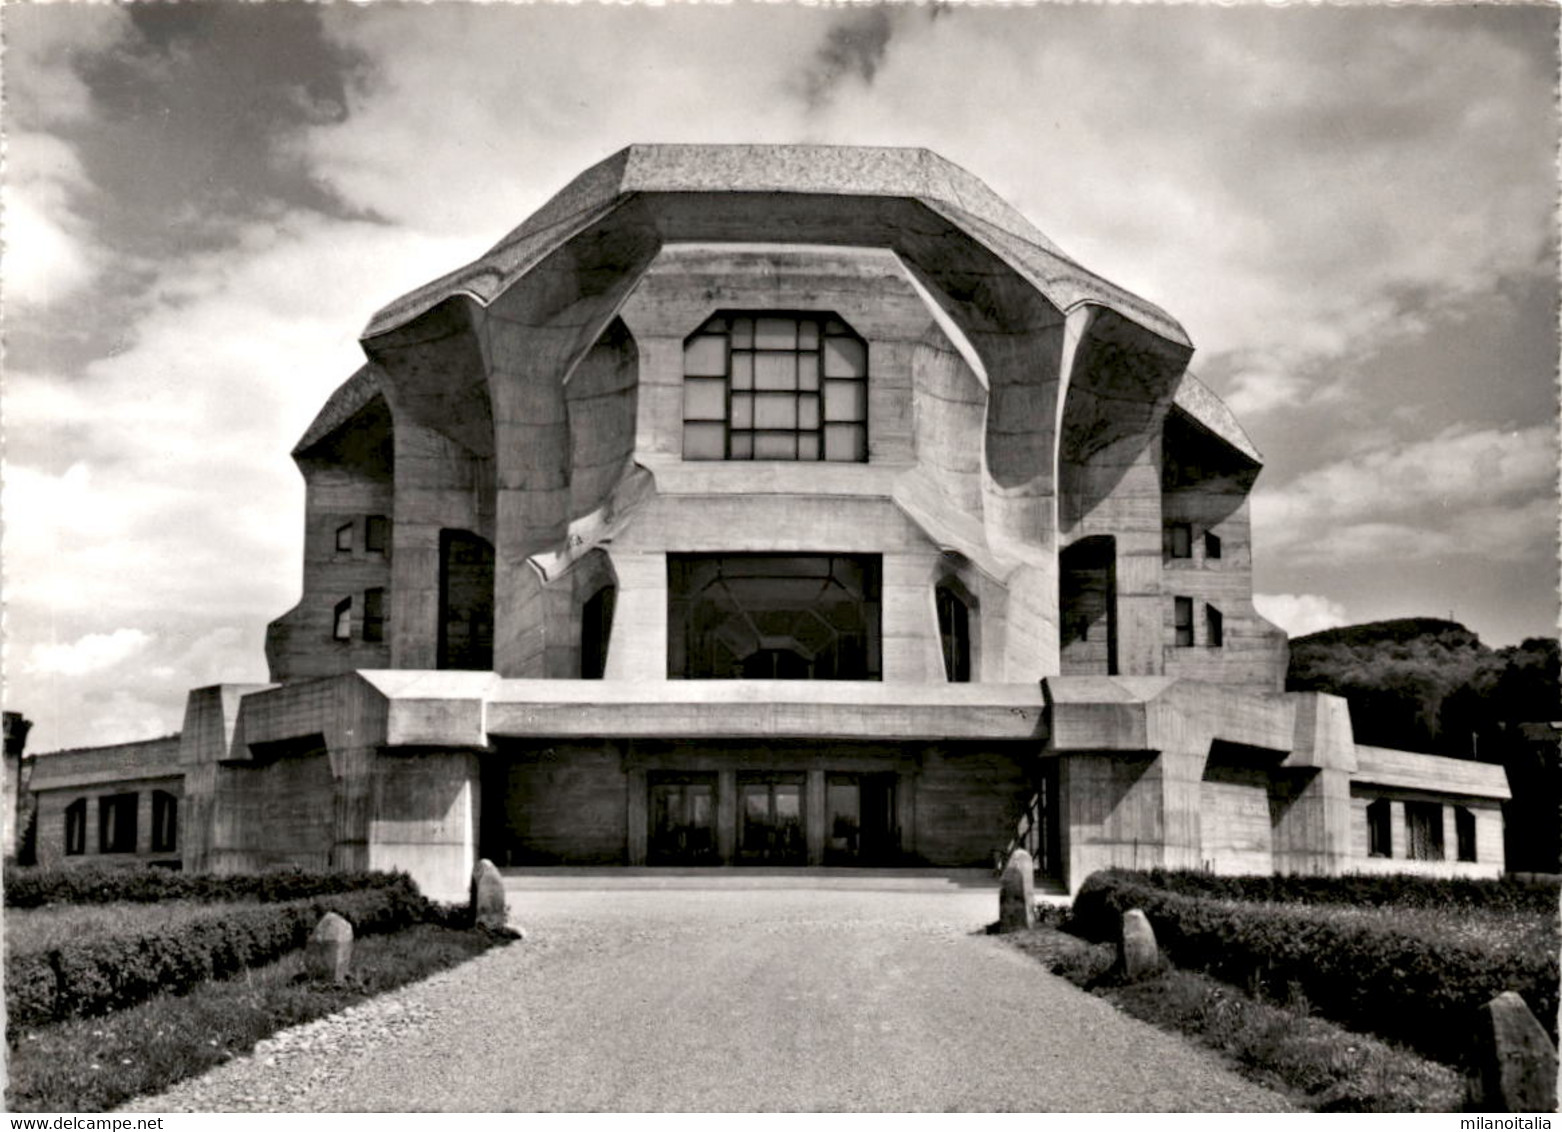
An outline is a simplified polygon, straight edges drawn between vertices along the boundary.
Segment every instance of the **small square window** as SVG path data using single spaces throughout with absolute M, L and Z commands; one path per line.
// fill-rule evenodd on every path
M 372 588 L 365 591 L 362 630 L 362 638 L 365 642 L 378 643 L 384 640 L 385 613 L 384 608 L 385 589 L 381 588 Z
M 339 552 L 351 552 L 353 548 L 353 523 L 348 523 L 338 527 L 335 534 L 335 549 Z
M 1192 557 L 1192 529 L 1190 524 L 1184 523 L 1173 523 L 1166 526 L 1166 542 L 1167 554 L 1174 559 L 1187 559 Z
M 389 520 L 386 516 L 378 515 L 371 515 L 366 518 L 365 539 L 365 547 L 368 552 L 382 554 L 386 552 L 389 540 Z
M 1206 605 L 1206 642 L 1208 647 L 1215 648 L 1223 647 L 1223 615 L 1218 609 L 1210 605 Z
M 352 603 L 350 598 L 346 598 L 336 604 L 333 614 L 333 639 L 340 641 L 346 641 L 351 639 L 351 609 Z
M 1174 598 L 1174 613 L 1175 645 L 1179 647 L 1192 647 L 1194 643 L 1193 616 L 1193 598 L 1179 596 Z
M 1219 560 L 1222 556 L 1222 545 L 1220 537 L 1212 532 L 1206 532 L 1204 536 L 1205 550 L 1205 557 L 1209 560 Z

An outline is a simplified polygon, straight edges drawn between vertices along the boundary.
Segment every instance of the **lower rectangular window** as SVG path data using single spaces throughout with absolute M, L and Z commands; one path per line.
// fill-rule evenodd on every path
M 100 797 L 99 802 L 99 853 L 132 853 L 136 852 L 138 795 L 134 792 Z
M 1408 834 L 1408 855 L 1411 860 L 1444 860 L 1443 816 L 1441 804 L 1426 802 L 1407 802 L 1405 806 Z
M 1462 862 L 1474 862 L 1478 860 L 1476 826 L 1475 814 L 1470 809 L 1461 806 L 1455 808 L 1455 817 L 1457 848 L 1457 859 Z
M 1388 858 L 1393 856 L 1392 847 L 1392 803 L 1387 799 L 1380 798 L 1370 803 L 1366 809 L 1368 832 L 1369 856 Z
M 178 796 L 164 791 L 153 791 L 153 815 L 152 848 L 153 852 L 172 852 L 177 849 L 178 829 Z
M 64 852 L 66 856 L 83 855 L 85 851 L 87 820 L 87 800 L 83 798 L 70 803 L 65 809 Z

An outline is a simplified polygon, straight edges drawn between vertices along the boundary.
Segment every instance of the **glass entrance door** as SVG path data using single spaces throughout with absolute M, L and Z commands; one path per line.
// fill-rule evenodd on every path
M 690 775 L 677 779 L 653 779 L 649 784 L 649 802 L 648 861 L 658 864 L 716 864 L 716 848 L 714 834 L 714 811 L 715 777 Z
M 895 774 L 876 774 L 830 774 L 826 780 L 826 862 L 837 864 L 893 864 L 900 850 L 895 795 Z
M 746 862 L 789 865 L 806 863 L 807 851 L 803 820 L 803 782 L 800 776 L 778 776 L 767 780 L 743 780 L 739 787 L 740 797 L 738 841 L 740 859 Z

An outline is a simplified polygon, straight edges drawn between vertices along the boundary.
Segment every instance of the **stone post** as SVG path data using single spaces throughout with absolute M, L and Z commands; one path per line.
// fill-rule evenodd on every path
M 340 983 L 344 981 L 349 971 L 354 941 L 353 928 L 347 920 L 335 912 L 327 912 L 320 920 L 306 945 L 305 966 L 311 978 Z
M 1507 990 L 1480 1007 L 1474 1054 L 1478 1104 L 1481 1110 L 1513 1113 L 1536 1112 L 1551 1113 L 1557 1110 L 1558 1056 L 1548 1036 L 1519 993 Z
M 507 908 L 505 892 L 501 875 L 495 865 L 487 859 L 482 859 L 477 864 L 472 875 L 470 901 L 474 925 L 492 930 L 501 930 L 507 927 Z
M 1035 921 L 1034 867 L 1028 851 L 1021 849 L 1011 855 L 1003 871 L 1000 890 L 1000 907 L 999 932 L 1011 932 L 1031 928 Z
M 1145 914 L 1140 909 L 1133 909 L 1123 914 L 1118 947 L 1118 965 L 1126 981 L 1133 981 L 1154 973 L 1159 967 L 1158 945 L 1152 928 Z

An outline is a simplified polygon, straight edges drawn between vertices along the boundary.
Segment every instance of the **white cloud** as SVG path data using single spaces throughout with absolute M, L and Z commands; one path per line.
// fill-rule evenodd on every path
M 1260 615 L 1282 628 L 1289 636 L 1296 637 L 1347 624 L 1348 616 L 1344 605 L 1321 595 L 1279 593 L 1275 594 L 1254 594 L 1253 603 Z
M 1428 441 L 1371 448 L 1304 474 L 1275 491 L 1260 486 L 1253 503 L 1255 542 L 1267 553 L 1303 562 L 1388 562 L 1468 555 L 1511 560 L 1554 542 L 1556 534 L 1557 437 L 1549 425 L 1512 430 L 1450 427 Z
M 33 645 L 27 666 L 36 673 L 76 676 L 99 673 L 118 666 L 145 650 L 155 638 L 138 629 L 122 628 L 109 633 L 92 633 L 70 643 Z
M 77 196 L 88 183 L 74 148 L 48 134 L 16 132 L 6 140 L 6 174 L 0 198 L 3 203 L 4 283 L 7 300 L 26 306 L 45 306 L 76 294 L 93 281 L 101 267 L 102 256 L 92 240 L 89 227 L 73 206 Z

